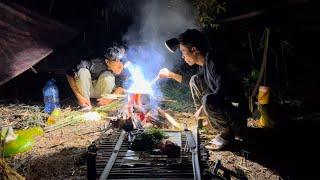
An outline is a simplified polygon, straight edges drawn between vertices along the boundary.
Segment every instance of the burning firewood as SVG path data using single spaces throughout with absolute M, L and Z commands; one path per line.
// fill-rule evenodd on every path
M 158 108 L 158 113 L 159 111 L 160 115 L 167 119 L 171 124 L 180 130 L 184 130 L 185 126 L 184 124 L 178 122 L 171 116 L 163 110 L 160 108 Z
M 155 109 L 153 109 L 149 111 L 146 115 L 147 120 L 153 124 L 154 126 L 159 127 L 165 128 L 169 126 L 168 125 L 163 119 L 160 119 L 159 114 L 159 112 Z

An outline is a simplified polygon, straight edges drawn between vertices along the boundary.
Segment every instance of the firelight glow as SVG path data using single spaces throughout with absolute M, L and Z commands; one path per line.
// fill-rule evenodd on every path
M 133 81 L 133 83 L 129 89 L 127 90 L 132 93 L 146 94 L 150 94 L 152 95 L 153 93 L 151 85 L 151 83 L 144 79 L 142 72 L 140 68 L 136 66 L 134 66 L 130 63 L 129 63 L 124 66 L 129 70 L 130 74 L 131 72 L 131 77 Z

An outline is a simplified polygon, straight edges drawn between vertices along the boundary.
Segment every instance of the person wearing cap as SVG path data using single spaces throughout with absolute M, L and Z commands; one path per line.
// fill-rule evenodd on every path
M 218 150 L 223 148 L 235 139 L 235 132 L 237 132 L 245 126 L 246 115 L 245 98 L 240 83 L 231 71 L 228 71 L 224 63 L 224 59 L 217 55 L 211 48 L 204 34 L 196 29 L 188 29 L 177 38 L 170 39 L 165 43 L 168 49 L 173 52 L 177 49 L 181 50 L 183 60 L 190 66 L 197 65 L 199 66 L 199 73 L 192 76 L 189 83 L 196 110 L 195 117 L 198 118 L 201 113 L 204 113 L 214 128 L 218 129 L 220 133 L 210 141 L 210 145 L 205 147 L 211 150 Z M 173 73 L 166 68 L 160 70 L 158 76 L 161 78 L 171 78 L 179 82 L 186 81 L 180 74 Z
M 115 75 L 119 75 L 123 70 L 123 63 L 121 60 L 124 55 L 125 51 L 122 47 L 113 46 L 108 48 L 103 58 L 96 58 L 89 61 L 83 60 L 79 63 L 75 69 L 68 72 L 67 75 L 67 79 L 70 86 L 77 99 L 78 103 L 84 111 L 92 109 L 90 98 L 97 98 L 97 105 L 101 106 L 109 104 L 112 100 L 104 97 L 105 95 L 113 93 L 114 94 L 123 94 L 124 90 L 122 87 L 115 88 Z

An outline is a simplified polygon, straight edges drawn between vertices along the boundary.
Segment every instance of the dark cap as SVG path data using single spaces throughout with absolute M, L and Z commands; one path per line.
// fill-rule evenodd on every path
M 165 44 L 168 50 L 172 52 L 173 53 L 175 52 L 178 47 L 180 43 L 178 39 L 177 38 L 173 38 L 168 40 L 165 42 Z
M 202 52 L 207 52 L 209 49 L 209 44 L 204 34 L 199 31 L 200 30 L 194 29 L 187 29 L 186 31 L 180 34 L 178 39 L 180 43 L 181 44 L 186 46 L 195 47 L 201 51 Z
M 165 42 L 167 48 L 172 52 L 173 52 L 178 48 L 179 44 L 180 44 L 191 47 L 195 47 L 204 53 L 208 51 L 209 49 L 209 44 L 204 34 L 202 34 L 199 30 L 195 29 L 187 29 L 187 30 L 179 35 L 179 38 L 174 38 L 170 39 Z

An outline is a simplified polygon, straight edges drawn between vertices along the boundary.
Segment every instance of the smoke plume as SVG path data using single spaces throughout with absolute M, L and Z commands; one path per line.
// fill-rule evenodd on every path
M 126 34 L 123 39 L 127 47 L 127 58 L 135 64 L 140 66 L 145 79 L 149 81 L 155 78 L 160 69 L 166 67 L 171 70 L 183 63 L 179 51 L 174 54 L 170 53 L 166 48 L 164 44 L 165 41 L 170 38 L 176 37 L 188 28 L 197 28 L 195 21 L 196 16 L 195 9 L 190 3 L 190 0 L 144 0 L 142 1 L 137 1 L 138 11 L 134 18 L 134 22 Z

